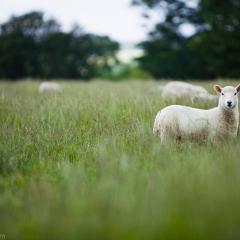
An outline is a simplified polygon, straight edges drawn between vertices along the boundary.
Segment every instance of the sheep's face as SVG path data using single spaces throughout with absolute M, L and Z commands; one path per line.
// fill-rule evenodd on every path
M 237 105 L 238 101 L 238 97 L 237 95 L 240 90 L 240 83 L 236 88 L 231 86 L 227 86 L 223 88 L 219 85 L 215 85 L 214 88 L 215 91 L 220 95 L 219 100 L 219 105 L 224 108 L 227 109 L 234 109 Z

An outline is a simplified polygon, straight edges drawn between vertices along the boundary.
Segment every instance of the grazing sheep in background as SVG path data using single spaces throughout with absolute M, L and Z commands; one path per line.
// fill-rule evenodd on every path
M 40 93 L 49 92 L 47 93 L 54 92 L 59 92 L 61 89 L 60 85 L 58 83 L 54 82 L 42 82 L 39 87 L 39 91 Z
M 195 138 L 199 140 L 208 140 L 213 142 L 219 138 L 225 138 L 232 139 L 237 136 L 237 131 L 239 122 L 238 101 L 237 93 L 240 91 L 240 83 L 236 88 L 229 86 L 222 88 L 221 86 L 217 85 L 214 86 L 214 90 L 219 94 L 219 103 L 217 107 L 207 110 L 193 108 L 185 106 L 177 105 L 172 105 L 165 108 L 160 111 L 156 116 L 153 129 L 153 133 L 159 135 L 162 143 L 169 139 L 183 140 L 187 138 Z
M 189 83 L 178 81 L 173 81 L 168 83 L 162 88 L 161 86 L 162 96 L 165 98 L 167 98 L 175 100 L 179 98 L 190 98 L 192 102 L 199 99 L 202 100 L 217 100 L 217 97 L 208 93 L 208 91 L 204 88 L 200 86 L 193 85 Z

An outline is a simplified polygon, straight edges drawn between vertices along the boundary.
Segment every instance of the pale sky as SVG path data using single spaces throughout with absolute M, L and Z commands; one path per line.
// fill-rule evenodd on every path
M 83 27 L 85 31 L 102 35 L 108 35 L 113 39 L 123 43 L 137 43 L 141 41 L 146 37 L 147 29 L 141 26 L 146 22 L 141 15 L 141 8 L 130 6 L 131 0 L 0 0 L 0 21 L 1 23 L 7 20 L 12 14 L 17 15 L 34 10 L 39 10 L 45 12 L 47 16 L 55 17 L 60 22 L 63 27 L 63 30 L 69 30 L 74 23 L 76 23 Z

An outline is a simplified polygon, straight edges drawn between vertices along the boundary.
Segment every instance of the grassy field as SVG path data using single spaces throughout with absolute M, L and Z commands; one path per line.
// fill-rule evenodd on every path
M 117 83 L 98 81 L 87 83 L 62 82 L 63 91 L 55 95 L 39 95 L 37 82 L 26 81 L 14 83 L 0 82 L 0 239 L 92 239 L 109 240 L 126 239 L 141 240 L 158 239 L 169 240 L 174 239 L 233 240 L 240 239 L 240 136 L 235 143 L 223 142 L 214 147 L 208 144 L 188 143 L 178 145 L 171 143 L 167 146 L 160 146 L 159 139 L 152 135 L 153 121 L 158 110 L 172 103 L 162 100 L 158 92 L 152 92 L 152 88 L 159 83 L 151 81 L 136 81 Z M 200 102 L 193 104 L 189 101 L 183 100 L 178 103 L 204 108 L 214 107 L 216 103 Z M 212 83 L 203 83 L 208 89 L 212 89 Z

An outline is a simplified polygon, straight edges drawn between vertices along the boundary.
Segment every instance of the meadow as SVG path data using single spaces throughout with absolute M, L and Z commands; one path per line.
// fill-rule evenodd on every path
M 0 239 L 81 239 L 142 240 L 157 239 L 170 240 L 174 239 L 193 240 L 219 240 L 240 239 L 240 137 L 234 142 L 221 142 L 216 145 L 206 143 L 188 142 L 181 144 L 171 143 L 161 147 L 159 139 L 152 134 L 153 121 L 158 111 L 173 102 L 162 99 L 159 93 L 151 90 L 160 83 L 152 81 L 130 81 L 113 83 L 108 81 L 76 82 L 60 82 L 64 90 L 57 94 L 38 94 L 39 82 L 29 81 L 21 81 L 14 83 L 0 82 Z M 204 101 L 193 103 L 184 99 L 176 103 L 202 108 L 212 108 L 217 103 Z M 212 92 L 212 86 L 215 82 L 200 83 Z M 236 86 L 237 82 L 216 81 L 220 83 Z

